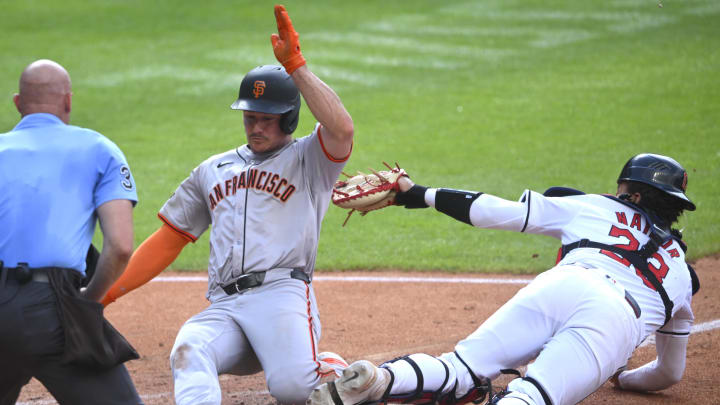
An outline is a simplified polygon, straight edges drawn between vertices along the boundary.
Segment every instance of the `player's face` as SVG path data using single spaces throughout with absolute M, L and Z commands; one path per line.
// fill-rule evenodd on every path
M 243 116 L 248 145 L 253 152 L 258 153 L 268 152 L 278 149 L 286 144 L 291 140 L 291 136 L 283 132 L 280 128 L 279 124 L 281 116 L 280 114 L 272 114 L 249 111 L 243 111 Z

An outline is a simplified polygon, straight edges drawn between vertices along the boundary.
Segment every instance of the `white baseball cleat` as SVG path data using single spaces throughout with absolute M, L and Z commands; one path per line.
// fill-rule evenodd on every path
M 306 403 L 308 405 L 353 405 L 380 400 L 388 387 L 390 380 L 390 376 L 389 371 L 383 368 L 378 368 L 370 362 L 365 360 L 361 360 L 353 363 L 342 372 L 342 376 L 333 382 L 323 384 L 315 389 Z

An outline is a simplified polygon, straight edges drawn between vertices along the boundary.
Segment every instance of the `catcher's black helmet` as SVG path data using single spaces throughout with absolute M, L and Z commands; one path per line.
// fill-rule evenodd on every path
M 293 133 L 297 127 L 301 102 L 299 92 L 292 79 L 281 66 L 268 65 L 255 67 L 243 79 L 240 86 L 238 99 L 231 105 L 232 109 L 243 110 L 282 115 L 280 122 L 281 129 L 287 134 Z
M 621 172 L 618 179 L 618 184 L 622 181 L 635 181 L 647 184 L 667 193 L 684 201 L 684 208 L 693 212 L 696 208 L 695 204 L 685 195 L 687 184 L 687 173 L 683 167 L 676 161 L 672 158 L 661 155 L 653 154 L 640 154 L 633 157 L 626 163 Z

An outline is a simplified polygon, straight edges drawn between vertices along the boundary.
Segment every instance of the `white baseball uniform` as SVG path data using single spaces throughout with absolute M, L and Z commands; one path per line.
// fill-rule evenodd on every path
M 457 380 L 457 393 L 462 394 L 474 386 L 467 368 L 457 358 L 464 360 L 476 376 L 495 379 L 503 369 L 515 368 L 534 360 L 528 367 L 526 375 L 538 382 L 554 405 L 577 403 L 597 389 L 627 362 L 635 348 L 650 334 L 657 331 L 658 343 L 673 345 L 671 360 L 660 351 L 658 360 L 627 378 L 627 386 L 661 389 L 678 379 L 684 369 L 685 348 L 693 319 L 691 307 L 691 279 L 683 251 L 677 241 L 671 240 L 661 246 L 648 262 L 650 269 L 662 283 L 674 305 L 670 321 L 665 325 L 665 308 L 659 294 L 630 263 L 613 253 L 595 248 L 577 248 L 571 251 L 554 267 L 538 276 L 489 318 L 472 334 L 457 344 L 455 351 L 436 358 L 424 355 L 411 355 L 423 372 L 425 392 L 440 390 L 447 375 L 438 358 L 449 368 L 449 381 Z M 480 195 L 470 206 L 470 221 L 474 226 L 539 234 L 559 238 L 564 245 L 584 239 L 610 245 L 625 246 L 636 249 L 648 242 L 650 227 L 647 220 L 640 212 L 608 196 L 598 195 L 580 195 L 564 197 L 547 197 L 528 190 L 517 203 L 486 194 Z M 418 378 L 407 362 L 397 361 L 385 364 L 396 375 L 391 394 L 398 395 L 415 391 Z M 528 380 L 514 379 L 507 389 L 527 394 L 537 404 L 545 404 L 541 392 Z M 435 206 L 436 189 L 428 189 L 424 197 L 429 206 Z M 666 382 L 656 371 L 661 368 L 677 376 Z M 638 317 L 631 303 L 634 297 L 641 311 Z M 454 386 L 448 383 L 442 390 L 448 393 Z
M 164 222 L 195 241 L 211 224 L 208 297 L 210 306 L 187 321 L 178 333 L 171 356 L 177 404 L 220 404 L 221 394 L 217 376 L 224 373 L 243 375 L 264 371 L 270 394 L 283 403 L 303 403 L 319 380 L 319 362 L 317 358 L 317 343 L 322 333 L 312 284 L 290 274 L 295 270 L 303 272 L 311 281 L 314 268 L 321 223 L 329 205 L 331 190 L 348 158 L 336 160 L 325 151 L 322 141 L 322 127 L 318 124 L 310 135 L 295 140 L 278 150 L 263 154 L 255 154 L 246 145 L 211 157 L 195 168 L 161 209 L 159 215 Z M 263 285 L 230 295 L 222 288 L 242 275 L 265 271 Z

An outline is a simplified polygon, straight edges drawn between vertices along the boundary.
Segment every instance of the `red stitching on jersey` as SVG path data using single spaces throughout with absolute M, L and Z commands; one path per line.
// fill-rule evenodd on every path
M 334 157 L 327 151 L 323 142 L 321 134 L 321 130 L 322 126 L 320 126 L 317 131 L 318 133 L 318 138 L 322 149 L 327 158 L 333 162 L 340 163 L 344 162 L 348 160 L 352 152 L 352 150 L 354 143 L 351 143 L 351 147 L 349 152 L 348 153 L 345 157 L 339 159 Z
M 173 230 L 180 234 L 182 236 L 188 239 L 194 243 L 196 242 L 197 238 L 195 237 L 191 234 L 180 229 L 173 224 L 166 218 L 162 215 L 163 214 L 158 213 L 158 217 Z

